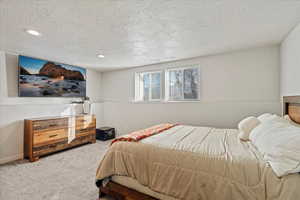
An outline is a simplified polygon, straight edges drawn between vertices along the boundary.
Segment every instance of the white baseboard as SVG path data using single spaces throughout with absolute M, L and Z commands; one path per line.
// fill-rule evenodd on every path
M 0 164 L 4 164 L 10 162 L 21 159 L 23 159 L 23 154 L 17 154 L 15 155 L 2 158 L 0 158 Z

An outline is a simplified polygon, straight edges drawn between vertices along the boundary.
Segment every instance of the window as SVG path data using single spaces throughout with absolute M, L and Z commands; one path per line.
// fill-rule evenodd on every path
M 169 101 L 188 101 L 199 100 L 200 97 L 199 92 L 199 84 L 200 72 L 198 67 L 189 67 L 187 68 L 178 68 L 166 70 L 165 74 L 166 78 L 165 91 L 166 100 Z
M 136 73 L 135 76 L 135 101 L 159 101 L 161 98 L 161 73 L 160 71 L 156 71 L 154 72 L 146 72 Z

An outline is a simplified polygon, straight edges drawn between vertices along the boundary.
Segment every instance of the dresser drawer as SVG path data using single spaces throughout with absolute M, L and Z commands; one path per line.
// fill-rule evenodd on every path
M 36 131 L 44 130 L 53 129 L 65 128 L 68 127 L 68 118 L 60 118 L 58 119 L 44 120 L 34 121 L 33 124 L 33 130 Z
M 96 121 L 95 117 L 91 116 L 78 116 L 80 117 L 76 117 L 76 130 L 91 128 L 96 127 Z
M 33 147 L 33 156 L 39 156 L 43 155 L 57 151 L 62 150 L 66 148 L 66 146 L 71 147 L 82 144 L 90 142 L 95 140 L 93 136 L 92 135 L 88 135 L 86 136 L 82 136 L 77 138 L 72 141 L 69 145 L 67 140 L 61 141 L 59 141 L 55 143 L 47 144 L 39 146 Z
M 87 127 L 89 128 L 80 129 L 76 130 L 76 138 L 81 136 L 88 135 L 96 134 L 96 128 L 94 127 Z
M 89 116 L 89 115 L 87 116 L 77 116 L 76 119 L 76 123 L 79 124 L 86 124 L 93 123 L 95 121 L 95 117 L 93 116 Z
M 58 129 L 54 130 L 42 131 L 38 133 L 36 133 L 34 134 L 33 139 L 33 145 L 36 146 L 43 145 L 47 143 L 50 143 L 55 142 L 61 140 L 67 139 L 68 135 L 68 129 Z
M 76 123 L 76 130 L 86 129 L 91 128 L 96 128 L 96 122 L 94 121 L 90 123 Z

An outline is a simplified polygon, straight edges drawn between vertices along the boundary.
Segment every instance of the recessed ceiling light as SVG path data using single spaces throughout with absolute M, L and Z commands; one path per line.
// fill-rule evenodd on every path
M 25 31 L 29 34 L 36 36 L 40 36 L 41 34 L 41 33 L 35 30 L 28 29 Z
M 104 58 L 105 56 L 101 54 L 98 54 L 97 57 L 100 58 Z

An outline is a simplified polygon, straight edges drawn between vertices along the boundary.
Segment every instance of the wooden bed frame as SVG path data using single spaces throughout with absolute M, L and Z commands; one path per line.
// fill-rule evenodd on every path
M 110 181 L 104 188 L 102 185 L 99 189 L 99 199 L 104 196 L 107 195 L 114 197 L 117 200 L 156 200 L 156 198 L 150 196 L 124 186 L 114 182 Z M 300 124 L 300 96 L 285 96 L 287 97 L 283 97 L 283 109 L 282 115 L 289 115 L 292 120 L 297 123 Z
M 99 200 L 101 197 L 105 197 L 103 196 L 108 195 L 112 197 L 117 200 L 158 200 L 155 198 L 150 196 L 139 192 L 135 190 L 131 189 L 127 187 L 111 181 L 104 187 L 102 185 L 99 189 Z
M 299 124 L 300 124 L 300 96 L 285 96 L 287 97 L 283 97 L 283 115 L 289 115 L 290 118 L 295 122 Z

